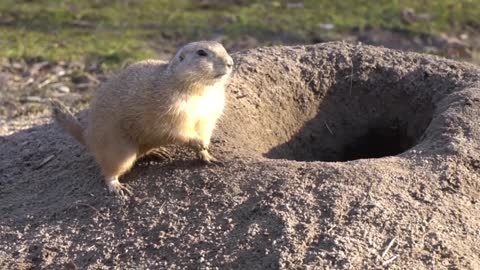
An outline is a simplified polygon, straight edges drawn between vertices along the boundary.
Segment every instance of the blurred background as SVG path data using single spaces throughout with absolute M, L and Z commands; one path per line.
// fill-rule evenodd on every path
M 0 121 L 46 111 L 45 98 L 55 96 L 72 105 L 80 108 L 88 102 L 91 92 L 112 73 L 131 62 L 150 57 L 168 59 L 177 48 L 187 42 L 202 39 L 214 39 L 222 42 L 230 52 L 261 46 L 288 44 L 307 44 L 338 40 L 347 42 L 377 45 L 403 50 L 429 53 L 480 65 L 480 0 L 344 0 L 340 1 L 324 0 L 292 0 L 274 1 L 252 0 L 85 0 L 0 0 Z

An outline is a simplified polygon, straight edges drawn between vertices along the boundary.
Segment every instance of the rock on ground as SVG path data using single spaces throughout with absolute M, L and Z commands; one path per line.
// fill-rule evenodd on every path
M 215 135 L 212 152 L 225 161 L 223 166 L 202 166 L 186 149 L 173 149 L 177 159 L 172 161 L 143 160 L 122 180 L 133 187 L 135 194 L 129 201 L 122 202 L 107 192 L 98 169 L 90 156 L 45 116 L 8 121 L 0 127 L 0 268 L 135 269 L 339 269 L 391 268 L 396 269 L 480 269 L 480 124 L 480 71 L 476 67 L 436 57 L 366 46 L 337 43 L 325 43 L 309 46 L 259 48 L 235 54 L 236 70 L 228 91 L 228 106 Z

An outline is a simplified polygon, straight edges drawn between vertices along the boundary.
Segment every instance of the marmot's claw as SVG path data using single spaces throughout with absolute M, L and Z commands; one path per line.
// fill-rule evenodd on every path
M 215 159 L 213 160 L 211 160 L 209 164 L 217 166 L 222 166 L 223 168 L 224 164 L 222 161 Z
M 129 198 L 127 197 L 133 195 L 133 193 L 131 187 L 126 184 L 123 184 L 121 183 L 117 180 L 114 181 L 110 181 L 108 184 L 109 191 L 114 193 L 122 199 L 125 200 Z
M 166 148 L 162 147 L 160 147 L 155 149 L 150 152 L 149 151 L 149 155 L 154 155 L 154 156 L 162 158 L 166 160 L 171 160 L 172 158 L 171 154 L 169 152 Z
M 210 158 L 209 163 L 212 164 L 220 164 L 223 163 L 216 158 L 210 155 Z
M 199 157 L 199 159 L 203 162 L 207 164 L 211 164 L 220 165 L 223 163 L 211 155 L 208 151 L 208 150 L 203 149 L 205 150 L 202 150 L 198 153 Z

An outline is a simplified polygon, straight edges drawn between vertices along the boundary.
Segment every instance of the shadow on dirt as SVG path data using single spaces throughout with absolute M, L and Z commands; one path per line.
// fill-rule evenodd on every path
M 205 166 L 193 158 L 193 154 L 176 147 L 172 152 L 177 159 L 170 161 L 160 161 L 148 158 L 140 162 L 122 179 L 134 188 L 134 197 L 124 203 L 106 191 L 101 174 L 95 163 L 84 147 L 78 144 L 55 124 L 47 123 L 1 137 L 0 152 L 1 157 L 0 202 L 1 225 L 23 232 L 22 240 L 18 239 L 25 248 L 12 255 L 14 260 L 39 269 L 49 265 L 68 267 L 72 265 L 82 268 L 92 265 L 115 265 L 118 261 L 140 263 L 146 258 L 168 265 L 176 264 L 187 267 L 204 260 L 221 262 L 224 268 L 260 267 L 266 269 L 278 269 L 280 258 L 280 250 L 274 248 L 276 242 L 295 232 L 286 230 L 286 220 L 274 208 L 278 196 L 288 193 L 288 183 L 277 176 L 272 176 L 272 171 L 261 168 L 246 170 L 244 164 L 227 156 L 223 166 Z M 72 243 L 66 251 L 55 246 L 53 238 Z M 322 208 L 328 208 L 333 199 L 327 196 L 320 201 Z M 77 256 L 68 260 L 57 260 L 63 251 Z M 84 252 L 85 245 L 94 248 Z M 129 252 L 133 246 L 137 255 Z M 100 254 L 119 254 L 114 257 Z

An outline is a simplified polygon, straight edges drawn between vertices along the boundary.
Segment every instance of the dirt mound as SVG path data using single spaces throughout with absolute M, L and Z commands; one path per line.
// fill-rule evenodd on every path
M 480 213 L 480 72 L 476 67 L 435 57 L 366 46 L 357 46 L 340 43 L 326 43 L 312 46 L 261 48 L 235 54 L 236 71 L 228 91 L 228 105 L 214 138 L 213 153 L 225 160 L 224 166 L 201 166 L 185 149 L 173 149 L 179 159 L 167 162 L 147 160 L 141 162 L 122 180 L 134 187 L 135 195 L 128 203 L 117 200 L 107 192 L 97 167 L 84 150 L 45 117 L 12 121 L 1 125 L 0 150 L 0 265 L 4 268 L 110 268 L 264 269 L 293 268 L 334 269 L 386 267 L 408 269 L 480 269 Z

